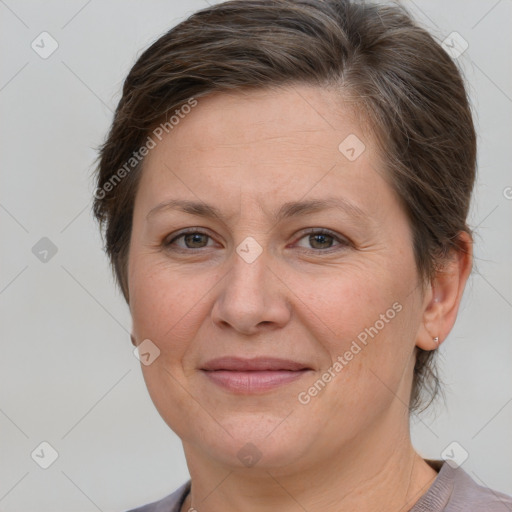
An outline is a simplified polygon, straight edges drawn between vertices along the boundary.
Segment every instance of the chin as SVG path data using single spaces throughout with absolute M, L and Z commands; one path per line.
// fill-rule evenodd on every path
M 307 442 L 308 434 L 298 424 L 296 430 L 284 423 L 282 417 L 277 421 L 265 421 L 260 414 L 255 417 L 234 418 L 230 421 L 225 421 L 221 423 L 226 430 L 219 439 L 212 436 L 220 429 L 208 430 L 208 434 L 201 436 L 200 441 L 194 440 L 196 447 L 199 443 L 207 453 L 215 460 L 227 466 L 239 469 L 261 469 L 269 470 L 283 468 L 296 463 L 302 458 L 308 450 L 310 443 Z

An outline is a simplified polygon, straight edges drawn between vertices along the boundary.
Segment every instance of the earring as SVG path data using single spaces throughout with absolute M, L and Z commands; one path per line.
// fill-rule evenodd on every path
M 437 336 L 433 338 L 433 340 L 437 345 L 439 342 L 439 336 L 438 338 Z

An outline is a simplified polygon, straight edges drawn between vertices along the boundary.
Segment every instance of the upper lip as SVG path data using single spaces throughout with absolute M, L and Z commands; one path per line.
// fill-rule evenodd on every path
M 308 365 L 295 361 L 269 357 L 244 358 L 234 357 L 229 356 L 213 359 L 204 364 L 201 369 L 209 371 L 221 370 L 242 371 L 275 371 L 282 370 L 297 371 L 307 369 L 311 369 Z

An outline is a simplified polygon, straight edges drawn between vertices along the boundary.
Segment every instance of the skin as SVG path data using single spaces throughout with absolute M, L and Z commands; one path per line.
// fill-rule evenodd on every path
M 471 265 L 471 239 L 461 234 L 462 253 L 454 255 L 439 274 L 422 289 L 414 258 L 411 231 L 406 214 L 382 171 L 383 167 L 376 145 L 338 95 L 313 86 L 297 85 L 281 89 L 214 94 L 198 99 L 198 105 L 148 154 L 136 197 L 128 267 L 129 303 L 133 321 L 132 342 L 136 345 L 149 338 L 161 352 L 151 365 L 141 367 L 151 398 L 165 422 L 181 438 L 192 481 L 192 490 L 182 508 L 207 512 L 252 511 L 386 511 L 409 510 L 438 475 L 415 451 L 410 442 L 408 404 L 411 389 L 415 346 L 434 351 L 434 335 L 444 341 L 453 325 Z M 301 379 L 261 394 L 237 395 L 213 385 L 199 369 L 208 359 L 229 355 L 243 357 L 270 356 L 299 360 L 313 369 Z M 377 321 L 397 302 L 402 308 L 328 384 L 305 405 L 298 402 L 298 394 L 308 390 L 349 348 L 358 335 Z M 330 197 L 345 200 L 363 210 L 363 217 L 340 207 L 277 220 L 271 215 L 286 202 Z M 221 210 L 220 220 L 163 207 L 147 217 L 150 210 L 170 199 L 186 199 L 210 204 Z M 337 147 L 351 133 L 365 143 L 363 154 L 351 162 Z M 256 240 L 263 252 L 250 264 L 235 251 L 248 236 Z M 261 457 L 249 468 L 237 455 L 242 447 Z M 305 228 L 329 229 L 335 237 L 310 237 Z M 207 236 L 176 238 L 184 228 L 195 228 Z

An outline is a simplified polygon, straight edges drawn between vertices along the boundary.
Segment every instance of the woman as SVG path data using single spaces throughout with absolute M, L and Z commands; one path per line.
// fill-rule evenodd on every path
M 151 398 L 165 422 L 182 440 L 191 479 L 168 497 L 136 511 L 296 511 L 502 510 L 512 507 L 512 498 L 478 486 L 458 465 L 456 452 L 445 461 L 424 460 L 410 443 L 409 413 L 428 406 L 439 386 L 432 357 L 452 329 L 472 263 L 472 236 L 466 222 L 476 167 L 476 137 L 462 77 L 447 53 L 400 8 L 332 0 L 234 0 L 202 10 L 169 31 L 141 55 L 127 77 L 109 136 L 101 150 L 94 212 L 105 229 L 106 248 L 133 319 L 133 339 Z

